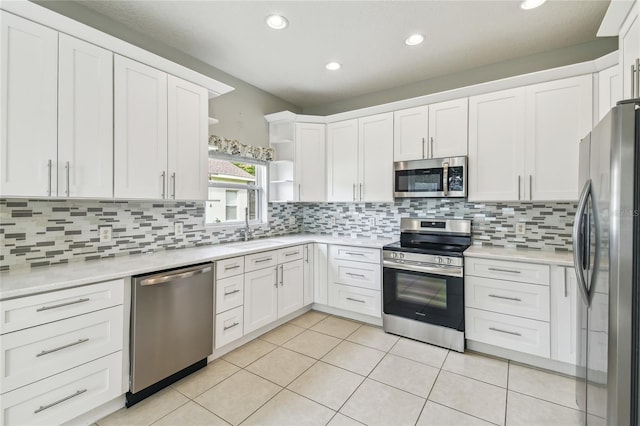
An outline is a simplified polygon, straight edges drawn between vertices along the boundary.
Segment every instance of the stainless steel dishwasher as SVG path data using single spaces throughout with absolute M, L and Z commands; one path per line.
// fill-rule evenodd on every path
M 207 364 L 207 356 L 211 354 L 213 349 L 213 287 L 214 283 L 213 264 L 207 263 L 188 267 L 132 277 L 131 348 L 130 391 L 126 396 L 126 406 L 130 406 Z

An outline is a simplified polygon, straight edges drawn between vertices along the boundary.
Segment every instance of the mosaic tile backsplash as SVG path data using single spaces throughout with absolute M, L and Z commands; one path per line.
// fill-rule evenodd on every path
M 71 201 L 0 199 L 0 270 L 10 270 L 141 253 L 239 241 L 244 239 L 243 228 L 204 228 L 204 202 L 127 202 L 75 200 Z M 269 223 L 252 229 L 251 238 L 260 238 L 302 232 L 301 208 L 293 204 L 268 204 Z M 112 241 L 108 243 L 99 243 L 98 226 L 112 225 Z M 174 238 L 174 222 L 183 222 L 184 234 Z M 296 225 L 289 225 L 289 216 L 296 216 Z
M 204 207 L 202 202 L 125 202 L 78 200 L 36 200 L 0 199 L 0 270 L 10 270 L 141 253 L 239 241 L 243 239 L 243 228 L 204 228 Z M 507 247 L 524 247 L 541 250 L 571 251 L 571 230 L 576 207 L 575 203 L 471 203 L 463 200 L 433 199 L 420 200 L 416 199 L 387 203 L 269 203 L 269 224 L 252 229 L 252 239 L 303 232 L 336 236 L 398 239 L 400 218 L 422 216 L 440 218 L 463 218 L 472 220 L 472 236 L 474 244 Z M 112 242 L 99 243 L 98 226 L 112 225 Z M 184 236 L 174 238 L 174 223 L 178 221 L 184 223 Z M 526 223 L 526 234 L 515 235 L 515 226 L 519 221 Z M 296 224 L 289 225 L 290 216 L 296 217 Z

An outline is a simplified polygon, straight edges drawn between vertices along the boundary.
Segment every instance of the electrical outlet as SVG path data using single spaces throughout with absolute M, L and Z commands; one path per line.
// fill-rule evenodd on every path
M 295 225 L 296 223 L 296 217 L 294 216 L 290 216 L 289 219 L 289 225 Z
M 183 223 L 181 222 L 175 222 L 174 227 L 174 235 L 177 236 L 182 236 L 184 233 Z
M 101 243 L 105 243 L 113 241 L 112 240 L 112 227 L 110 226 L 102 226 L 100 227 L 99 228 L 99 239 Z
M 376 224 L 376 218 L 374 217 L 370 217 L 368 221 L 370 226 L 375 226 Z
M 335 226 L 336 224 L 336 220 L 335 216 L 333 216 L 330 218 L 330 222 L 332 226 Z
M 522 235 L 526 233 L 526 224 L 523 222 L 518 222 L 516 225 L 516 235 Z

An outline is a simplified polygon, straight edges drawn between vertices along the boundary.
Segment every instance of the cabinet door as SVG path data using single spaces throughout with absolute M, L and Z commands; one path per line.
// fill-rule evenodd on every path
M 277 266 L 267 268 L 254 271 L 245 274 L 244 297 L 244 333 L 246 334 L 277 320 L 278 316 L 278 295 Z
M 601 120 L 617 102 L 623 99 L 622 92 L 622 85 L 620 73 L 620 67 L 617 65 L 598 72 L 598 120 Z
M 314 254 L 314 248 L 315 244 L 307 244 L 303 246 L 304 252 L 303 262 L 304 262 L 303 268 L 304 272 L 303 283 L 303 305 L 306 306 L 312 304 L 314 301 Z
M 394 149 L 393 158 L 394 161 L 401 161 L 414 160 L 428 158 L 428 147 L 425 142 L 428 136 L 429 108 L 427 105 L 394 112 L 394 134 L 393 145 Z
M 626 99 L 637 97 L 631 90 L 632 83 L 631 82 L 632 76 L 631 67 L 636 65 L 636 60 L 640 58 L 640 4 L 636 1 L 634 5 L 621 28 L 619 36 L 619 63 L 622 70 L 623 98 Z M 637 78 L 634 86 L 637 84 Z
M 115 54 L 114 62 L 114 197 L 119 198 L 129 198 L 156 199 L 167 198 L 167 75 L 163 72 Z
M 55 196 L 57 192 L 57 87 L 58 33 L 48 28 L 0 10 L 0 96 L 1 100 L 0 113 L 0 196 Z
M 517 88 L 469 98 L 469 188 L 468 197 L 470 201 L 504 201 L 519 200 L 522 196 L 524 168 L 525 115 L 524 88 Z
M 113 54 L 109 51 L 61 33 L 59 39 L 59 69 L 58 158 L 58 168 L 59 196 L 76 197 L 113 198 Z
M 381 202 L 388 201 L 393 201 L 393 148 L 393 113 L 386 113 L 359 119 L 359 142 L 358 146 L 359 156 L 359 183 L 357 199 L 361 201 Z
M 578 324 L 577 326 L 579 304 L 582 302 L 578 298 L 575 271 L 571 268 L 556 267 L 552 273 L 551 296 L 551 358 L 560 361 L 571 364 L 577 364 L 577 342 Z
M 320 304 L 326 305 L 328 302 L 328 248 L 327 244 L 319 244 L 314 244 L 314 266 L 313 270 L 314 280 L 314 285 L 313 289 L 314 293 L 314 302 Z
M 325 125 L 317 123 L 296 123 L 295 129 L 296 133 L 295 160 L 295 183 L 298 187 L 294 189 L 294 197 L 297 201 L 310 202 L 321 202 L 326 201 L 326 168 L 325 164 L 326 152 L 326 144 Z
M 168 109 L 168 189 L 167 198 L 187 200 L 202 200 L 207 199 L 208 182 L 208 93 L 206 89 L 176 77 L 167 75 L 168 97 L 167 103 Z
M 428 140 L 430 149 L 430 158 L 437 158 L 467 155 L 468 129 L 468 99 L 465 98 L 429 105 L 429 136 Z
M 592 75 L 586 75 L 533 85 L 526 88 L 526 171 L 525 200 L 578 200 L 578 161 L 580 140 L 592 129 Z
M 303 307 L 304 269 L 304 261 L 300 259 L 295 261 L 286 263 L 279 265 L 280 270 L 279 274 L 278 303 L 278 318 L 285 316 Z
M 327 201 L 356 201 L 356 188 L 358 177 L 358 120 L 355 119 L 334 123 L 327 124 Z

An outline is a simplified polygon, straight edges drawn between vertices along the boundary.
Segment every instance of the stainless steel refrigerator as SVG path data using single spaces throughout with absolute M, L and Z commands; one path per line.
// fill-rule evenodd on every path
M 639 318 L 640 226 L 640 99 L 619 102 L 580 143 L 580 174 L 581 192 L 573 230 L 573 254 L 580 297 L 579 306 L 577 402 L 588 425 L 638 425 L 639 343 L 640 322 Z

